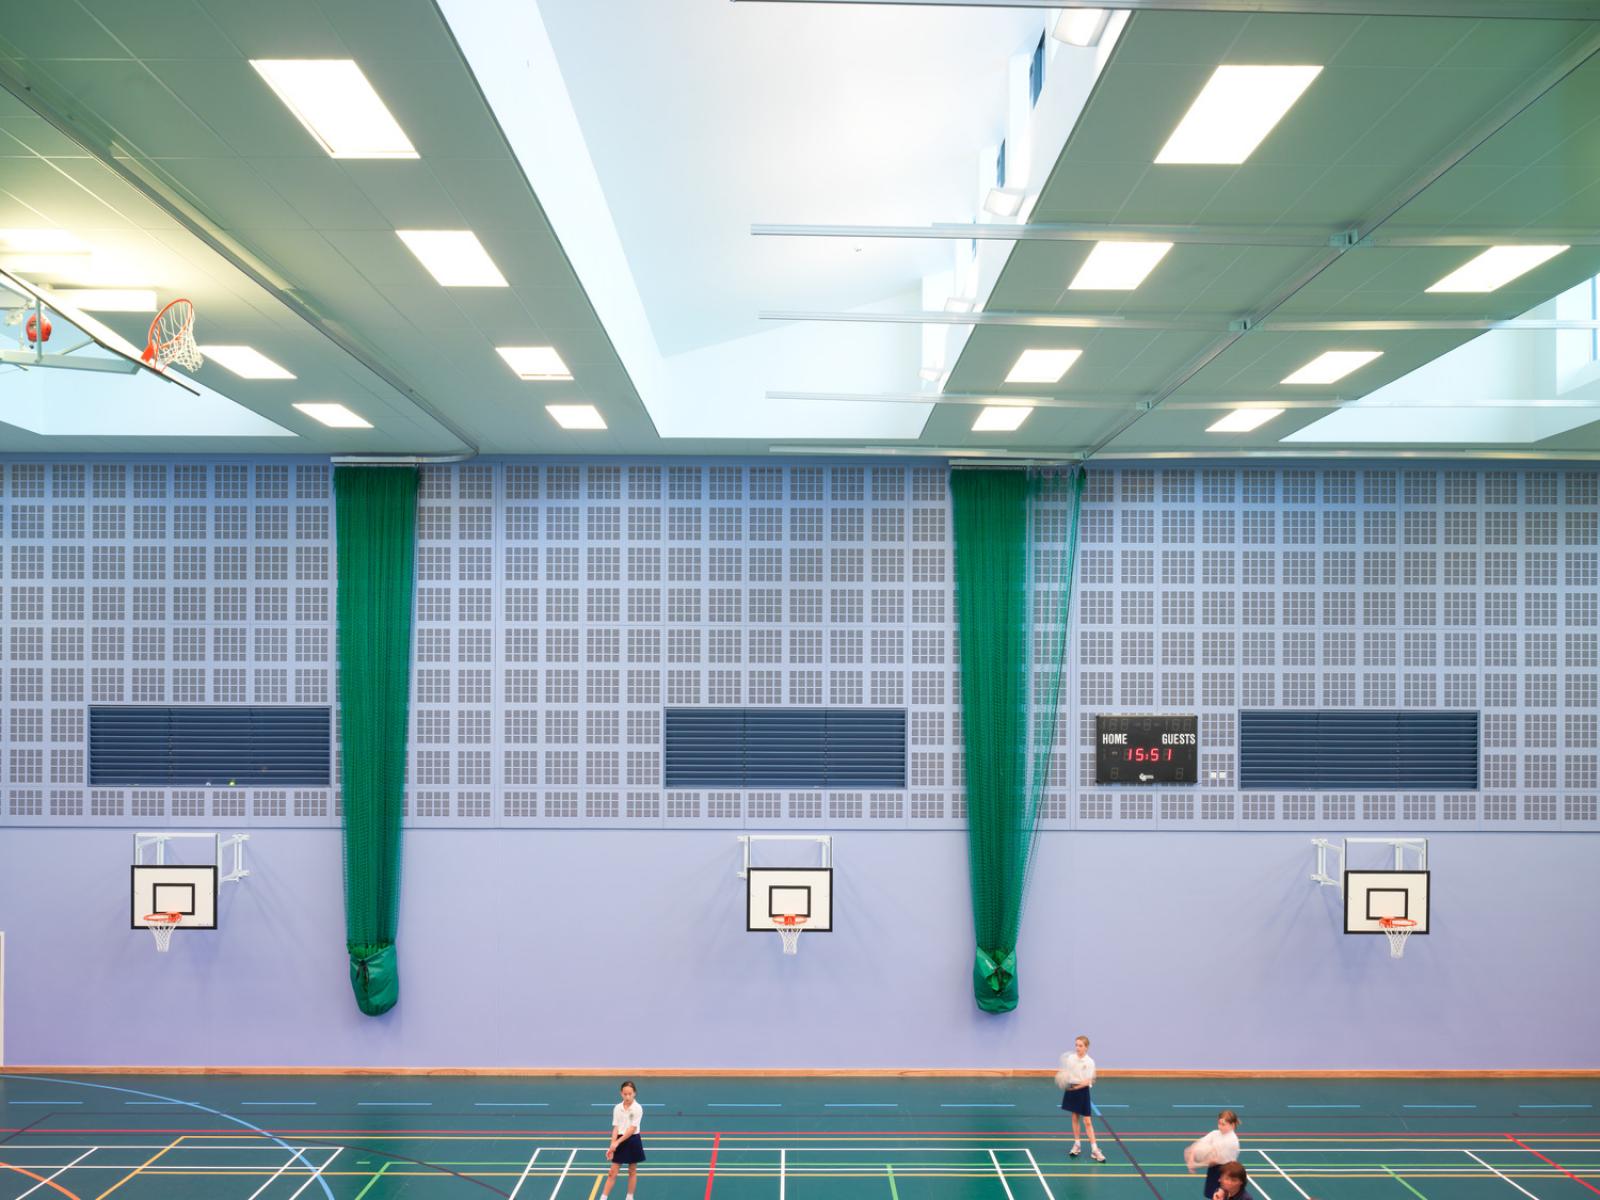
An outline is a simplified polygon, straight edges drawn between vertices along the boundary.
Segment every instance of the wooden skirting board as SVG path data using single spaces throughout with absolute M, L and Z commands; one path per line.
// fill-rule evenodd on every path
M 618 1077 L 632 1075 L 642 1078 L 715 1077 L 857 1078 L 1051 1078 L 1054 1069 L 732 1068 L 518 1068 L 319 1066 L 192 1066 L 8 1065 L 2 1069 L 9 1074 L 66 1075 L 411 1076 L 560 1077 Z M 1430 1070 L 1277 1070 L 1106 1069 L 1096 1073 L 1103 1078 L 1221 1079 L 1373 1079 L 1600 1078 L 1600 1068 L 1538 1069 Z

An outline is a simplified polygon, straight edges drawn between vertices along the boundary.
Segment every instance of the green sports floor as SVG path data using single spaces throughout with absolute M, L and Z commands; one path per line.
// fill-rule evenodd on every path
M 1200 1179 L 1183 1171 L 1181 1147 L 1212 1126 L 1219 1107 L 1237 1108 L 1253 1194 L 1267 1200 L 1573 1200 L 1600 1195 L 1600 1079 L 1397 1080 L 1105 1079 L 1095 1088 L 1106 1164 L 1069 1159 L 1067 1123 L 1049 1079 L 661 1078 L 639 1075 L 648 1161 L 641 1169 L 638 1200 L 957 1200 L 1135 1200 L 1200 1196 Z M 0 1200 L 296 1200 L 463 1200 L 494 1195 L 527 1200 L 587 1200 L 598 1195 L 614 1082 L 600 1079 L 472 1077 L 40 1076 L 0 1074 Z

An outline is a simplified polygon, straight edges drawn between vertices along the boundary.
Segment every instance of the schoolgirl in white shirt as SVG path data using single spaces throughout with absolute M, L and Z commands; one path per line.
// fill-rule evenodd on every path
M 1069 1157 L 1076 1157 L 1081 1153 L 1080 1120 L 1087 1133 L 1090 1145 L 1090 1158 L 1096 1162 L 1105 1162 L 1105 1157 L 1098 1148 L 1092 1121 L 1091 1087 L 1095 1076 L 1095 1063 L 1087 1054 L 1090 1042 L 1088 1036 L 1080 1036 L 1075 1039 L 1074 1051 L 1062 1055 L 1056 1077 L 1057 1086 L 1063 1090 L 1062 1108 L 1072 1114 L 1072 1124 L 1074 1141 L 1069 1152 Z
M 1208 1198 L 1213 1197 L 1220 1185 L 1220 1170 L 1224 1164 L 1239 1160 L 1240 1144 L 1237 1132 L 1239 1121 L 1238 1113 L 1228 1108 L 1218 1113 L 1217 1128 L 1190 1145 L 1184 1151 L 1185 1164 L 1191 1173 L 1203 1165 L 1207 1170 L 1202 1193 Z
M 632 1200 L 635 1190 L 638 1164 L 646 1160 L 639 1130 L 643 1114 L 642 1106 L 636 1101 L 636 1085 L 630 1080 L 620 1084 L 621 1102 L 613 1107 L 610 1144 L 605 1155 L 611 1164 L 601 1195 L 601 1200 L 606 1200 L 618 1173 L 618 1167 L 625 1163 L 628 1167 L 627 1197 Z

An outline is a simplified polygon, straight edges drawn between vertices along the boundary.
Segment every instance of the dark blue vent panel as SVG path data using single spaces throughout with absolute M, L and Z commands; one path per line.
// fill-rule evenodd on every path
M 664 779 L 666 788 L 791 789 L 906 788 L 906 713 L 902 709 L 708 708 L 666 708 L 664 730 Z
M 93 787 L 328 787 L 331 782 L 331 710 L 325 706 L 286 707 L 117 705 L 89 707 L 89 785 Z
M 1387 791 L 1471 791 L 1479 788 L 1479 713 L 1464 711 L 1408 712 L 1385 710 L 1305 711 L 1260 710 L 1240 712 L 1239 773 L 1241 789 L 1314 791 L 1356 789 Z

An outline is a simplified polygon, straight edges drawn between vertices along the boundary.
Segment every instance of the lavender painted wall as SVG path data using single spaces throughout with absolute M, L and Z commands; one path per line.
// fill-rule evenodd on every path
M 1281 833 L 1046 832 L 1041 836 L 1021 949 L 1022 1006 L 1008 1017 L 984 1016 L 972 1006 L 965 848 L 960 834 L 853 831 L 836 835 L 838 932 L 806 937 L 798 958 L 784 959 L 772 937 L 744 934 L 733 831 L 409 831 L 400 937 L 403 998 L 387 1018 L 360 1017 L 345 980 L 338 834 L 327 830 L 259 830 L 251 844 L 252 878 L 225 891 L 219 933 L 179 935 L 169 955 L 157 957 L 146 934 L 126 929 L 127 830 L 9 829 L 0 834 L 0 927 L 6 935 L 5 1058 L 11 1064 L 721 1067 L 1047 1067 L 1076 1032 L 1091 1032 L 1102 1066 L 1188 1068 L 1600 1068 L 1600 1030 L 1591 1009 L 1600 981 L 1600 892 L 1588 839 L 1544 833 L 1434 835 L 1434 933 L 1391 963 L 1380 939 L 1342 936 L 1335 891 L 1312 886 L 1309 838 Z

